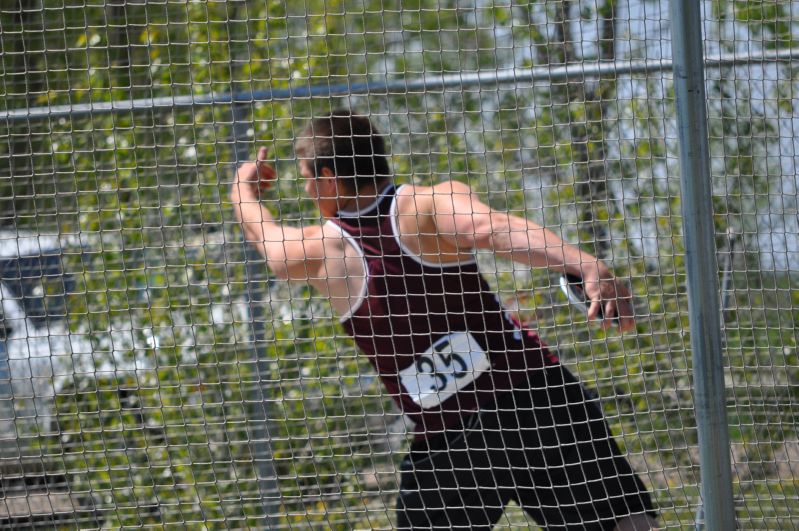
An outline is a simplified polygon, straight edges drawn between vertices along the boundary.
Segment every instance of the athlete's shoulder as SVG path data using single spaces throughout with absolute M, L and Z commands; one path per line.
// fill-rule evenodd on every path
M 449 199 L 453 196 L 469 195 L 473 192 L 468 185 L 458 181 L 448 180 L 429 186 L 422 186 L 410 184 L 404 185 L 399 188 L 397 192 L 397 212 L 400 214 L 409 214 L 413 213 L 422 214 L 431 214 L 436 212 L 436 202 Z
M 446 180 L 430 186 L 423 186 L 411 184 L 402 185 L 398 188 L 397 195 L 402 196 L 416 195 L 421 196 L 438 194 L 471 192 L 471 187 L 468 185 L 459 181 L 451 180 Z
M 446 180 L 431 187 L 433 194 L 456 194 L 471 193 L 471 187 L 468 185 L 459 181 L 451 180 Z
M 345 239 L 344 234 L 344 229 L 337 223 L 333 220 L 327 220 L 317 228 L 316 234 L 325 241 L 326 244 L 337 246 L 343 245 Z

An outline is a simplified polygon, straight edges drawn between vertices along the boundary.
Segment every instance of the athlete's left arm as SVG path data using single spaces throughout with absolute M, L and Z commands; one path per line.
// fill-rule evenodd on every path
M 460 249 L 480 249 L 489 250 L 500 256 L 531 267 L 546 267 L 554 271 L 571 274 L 583 279 L 586 293 L 592 302 L 588 311 L 588 319 L 597 319 L 601 308 L 604 316 L 609 317 L 619 316 L 618 325 L 622 331 L 634 328 L 633 311 L 630 292 L 622 281 L 616 278 L 610 270 L 601 260 L 571 244 L 565 242 L 554 233 L 531 220 L 503 211 L 494 210 L 480 200 L 466 184 L 450 181 L 429 188 L 428 201 L 418 200 L 417 204 L 434 224 L 437 236 Z M 608 327 L 613 320 L 605 318 L 603 326 Z

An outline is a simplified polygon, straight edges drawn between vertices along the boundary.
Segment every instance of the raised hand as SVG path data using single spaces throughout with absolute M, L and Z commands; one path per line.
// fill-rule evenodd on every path
M 259 199 L 262 192 L 266 191 L 277 178 L 276 172 L 273 166 L 266 162 L 268 151 L 266 147 L 261 147 L 257 153 L 256 160 L 243 163 L 238 169 L 236 173 L 236 177 L 231 190 L 231 196 L 235 199 L 246 200 Z

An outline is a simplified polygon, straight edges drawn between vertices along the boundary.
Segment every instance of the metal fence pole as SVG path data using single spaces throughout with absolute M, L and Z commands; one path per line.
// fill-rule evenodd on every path
M 265 285 L 266 275 L 264 262 L 254 247 L 245 243 L 245 254 L 247 278 L 248 307 L 252 323 L 253 343 L 253 351 L 256 361 L 255 365 L 258 384 L 252 400 L 253 404 L 251 421 L 256 423 L 255 429 L 249 430 L 252 435 L 251 448 L 253 452 L 262 505 L 264 510 L 264 528 L 270 529 L 278 527 L 278 515 L 280 508 L 280 495 L 270 442 L 270 429 L 271 417 L 267 402 L 264 398 L 269 391 L 261 380 L 261 375 L 266 373 L 262 368 L 262 357 L 266 342 L 265 317 L 263 307 L 267 295 L 255 285 Z M 251 105 L 234 105 L 232 110 L 235 158 L 237 165 L 253 158 L 252 147 L 247 141 L 248 137 L 247 130 L 253 126 L 249 115 Z
M 546 65 L 502 71 L 491 70 L 478 72 L 406 78 L 377 77 L 361 83 L 351 82 L 333 84 L 325 82 L 314 85 L 299 85 L 287 88 L 268 88 L 262 90 L 144 98 L 131 100 L 102 101 L 83 104 L 49 105 L 0 111 L 0 124 L 38 120 L 50 120 L 64 117 L 95 116 L 135 111 L 164 110 L 212 105 L 249 105 L 253 103 L 300 98 L 328 98 L 336 96 L 371 95 L 387 96 L 419 91 L 439 91 L 447 88 L 496 86 L 520 83 L 543 83 L 547 86 L 557 81 L 577 81 L 609 75 L 653 74 L 674 69 L 673 61 L 666 59 L 626 60 L 588 62 L 558 66 Z M 704 58 L 706 67 L 715 69 L 734 65 L 761 64 L 768 62 L 792 62 L 799 59 L 799 48 L 764 51 L 756 55 L 727 54 Z
M 0 478 L 4 472 L 4 466 L 8 464 L 15 465 L 20 454 L 19 441 L 12 440 L 16 432 L 15 423 L 14 396 L 11 380 L 11 373 L 6 346 L 5 325 L 0 317 Z
M 686 254 L 687 283 L 694 381 L 694 395 L 700 456 L 701 492 L 706 530 L 728 531 L 735 528 L 730 458 L 720 323 L 718 272 L 715 249 L 709 158 L 700 3 L 695 0 L 671 0 L 672 45 L 680 156 L 683 224 Z

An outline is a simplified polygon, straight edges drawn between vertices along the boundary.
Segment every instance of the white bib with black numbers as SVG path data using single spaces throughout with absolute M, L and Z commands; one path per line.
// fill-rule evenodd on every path
M 440 338 L 426 351 L 417 357 L 414 363 L 399 372 L 401 383 L 415 404 L 425 409 L 438 406 L 461 389 L 472 382 L 490 367 L 488 356 L 473 336 L 466 332 L 456 332 Z

